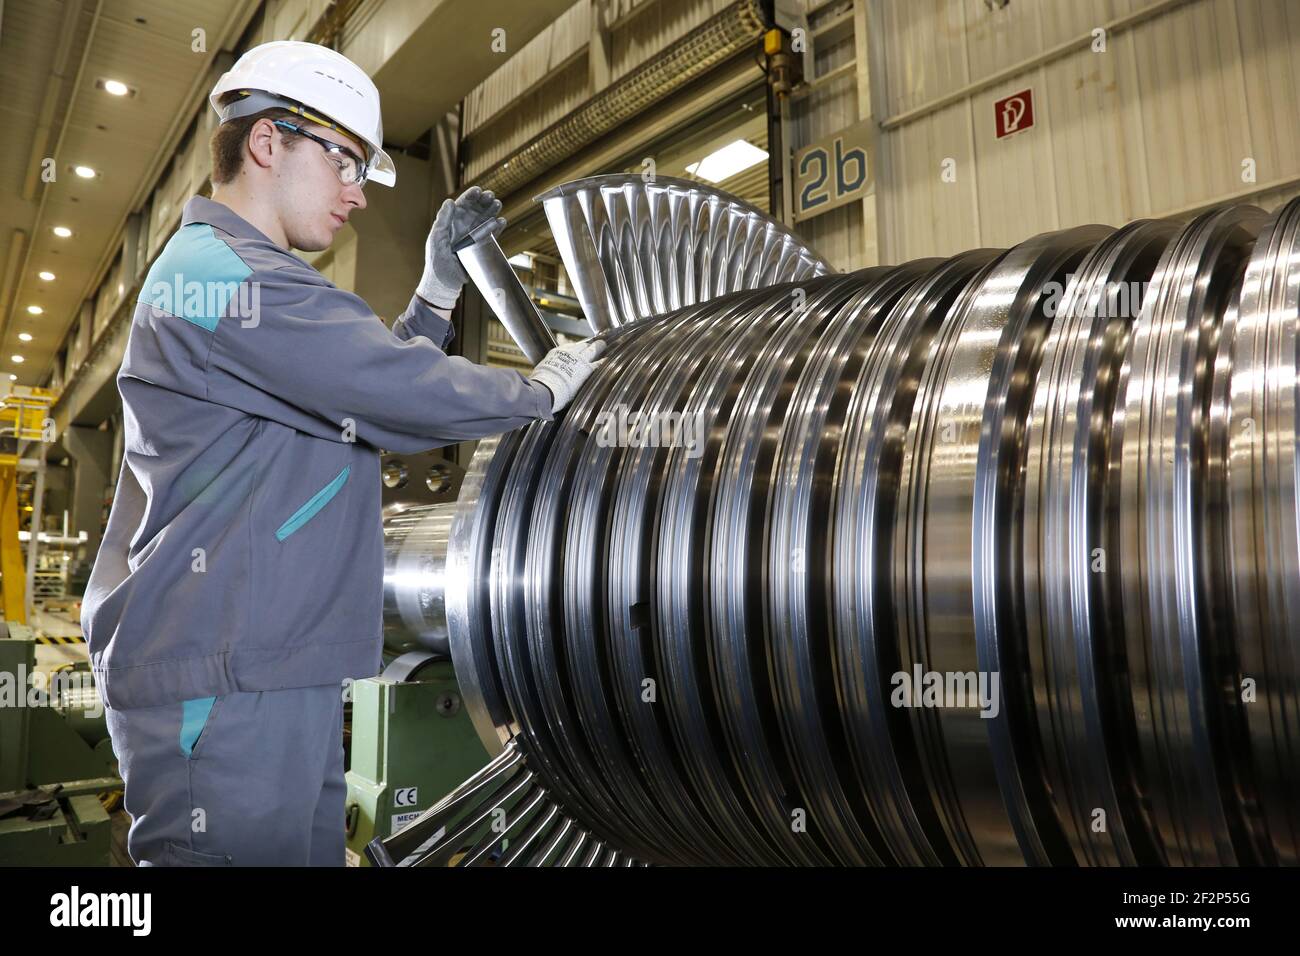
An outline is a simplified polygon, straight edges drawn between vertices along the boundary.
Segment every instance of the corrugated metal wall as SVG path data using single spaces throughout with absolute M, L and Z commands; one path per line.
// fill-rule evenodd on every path
M 468 181 L 503 159 L 585 101 L 591 93 L 586 52 L 592 26 L 591 0 L 581 0 L 512 56 L 508 50 L 501 56 L 510 58 L 465 98 L 462 134 L 467 141 L 463 155 L 466 165 L 464 177 Z
M 610 32 L 610 82 L 618 80 L 727 7 L 732 0 L 659 0 L 638 5 L 630 12 L 613 22 Z
M 804 69 L 807 86 L 789 99 L 785 107 L 787 140 L 792 152 L 823 139 L 866 119 L 871 113 L 869 84 L 865 69 L 865 10 L 862 0 L 804 0 L 803 8 L 808 18 L 808 35 L 813 53 L 811 75 Z M 875 217 L 876 201 L 874 196 L 833 209 L 794 225 L 788 216 L 784 220 L 839 269 L 846 272 L 877 262 Z
M 1013 243 L 1034 233 L 1089 222 L 1122 223 L 1136 218 L 1186 213 L 1202 206 L 1238 197 L 1270 206 L 1300 191 L 1300 4 L 1278 0 L 1190 0 L 1180 3 L 1127 0 L 1014 0 L 999 10 L 981 0 L 870 0 L 871 23 L 878 34 L 871 48 L 877 118 L 885 124 L 878 161 L 882 258 L 891 261 Z M 1091 30 L 1147 9 L 1159 13 L 1107 36 L 1104 53 L 1085 45 L 992 86 L 969 90 L 948 105 L 912 118 L 906 114 L 1072 40 L 1091 41 Z M 1000 140 L 994 137 L 994 101 L 1028 87 L 1033 88 L 1035 126 Z M 955 182 L 943 181 L 941 163 L 955 160 Z M 1242 179 L 1246 160 L 1253 161 L 1254 182 Z
M 788 110 L 791 149 L 817 141 L 870 114 L 880 125 L 876 198 L 840 207 L 795 227 L 842 269 L 957 252 L 970 247 L 1010 245 L 1038 232 L 1089 222 L 1121 223 L 1148 216 L 1186 215 L 1214 203 L 1238 200 L 1271 208 L 1300 191 L 1300 3 L 1283 0 L 1012 0 L 1002 7 L 976 0 L 803 0 L 816 53 L 812 89 L 791 99 Z M 1035 126 L 1001 140 L 994 135 L 994 102 L 1028 87 L 1034 91 Z M 853 10 L 851 41 L 831 27 L 834 44 L 818 41 L 847 8 Z M 1107 28 L 1104 53 L 1091 49 L 1097 28 Z M 952 182 L 944 179 L 944 160 L 951 160 Z

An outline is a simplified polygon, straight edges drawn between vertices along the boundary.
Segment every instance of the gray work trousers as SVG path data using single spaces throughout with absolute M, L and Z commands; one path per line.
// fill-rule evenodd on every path
M 107 724 L 125 787 L 125 807 L 132 820 L 128 836 L 128 855 L 139 865 L 203 865 L 340 866 L 344 864 L 346 791 L 342 742 L 343 694 L 339 684 L 301 688 L 236 693 L 157 706 L 121 709 L 105 708 Z

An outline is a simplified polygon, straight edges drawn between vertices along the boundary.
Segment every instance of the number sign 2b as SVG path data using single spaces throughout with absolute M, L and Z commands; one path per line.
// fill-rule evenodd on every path
M 874 121 L 868 118 L 820 142 L 800 149 L 794 155 L 793 171 L 794 221 L 810 219 L 824 212 L 874 192 L 874 155 L 872 144 Z

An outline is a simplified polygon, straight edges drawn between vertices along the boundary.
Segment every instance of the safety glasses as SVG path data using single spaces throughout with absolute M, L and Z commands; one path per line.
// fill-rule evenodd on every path
M 319 144 L 325 151 L 327 160 L 334 166 L 341 182 L 345 185 L 353 185 L 364 186 L 369 172 L 369 165 L 348 148 L 329 141 L 285 120 L 272 120 L 274 126 L 298 134 Z

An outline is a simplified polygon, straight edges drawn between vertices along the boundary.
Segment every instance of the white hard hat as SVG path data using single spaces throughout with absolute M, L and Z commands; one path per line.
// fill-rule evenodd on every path
M 249 112 L 239 110 L 239 100 L 222 106 L 219 102 L 226 94 L 260 91 L 302 107 L 296 111 L 312 122 L 339 129 L 363 141 L 371 151 L 369 180 L 388 186 L 395 185 L 396 171 L 391 159 L 383 149 L 383 136 L 379 92 L 367 74 L 342 54 L 323 46 L 302 41 L 273 41 L 255 47 L 243 54 L 218 81 L 208 99 L 224 122 Z M 248 106 L 258 105 L 254 112 L 275 104 L 258 97 L 250 100 Z

